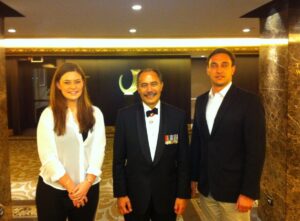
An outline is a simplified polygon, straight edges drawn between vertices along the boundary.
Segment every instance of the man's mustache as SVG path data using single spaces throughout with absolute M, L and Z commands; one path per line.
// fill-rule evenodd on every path
M 154 92 L 148 92 L 143 95 L 147 96 L 154 96 L 158 93 Z

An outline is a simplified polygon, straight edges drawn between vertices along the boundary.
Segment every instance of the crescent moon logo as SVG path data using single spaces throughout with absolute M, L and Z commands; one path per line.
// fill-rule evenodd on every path
M 124 87 L 122 82 L 123 76 L 122 74 L 119 78 L 119 87 L 121 91 L 122 91 L 124 95 L 133 95 L 134 93 L 137 89 L 137 74 L 139 73 L 140 69 L 131 69 L 130 72 L 131 70 L 132 78 L 132 82 L 130 86 L 126 90 Z

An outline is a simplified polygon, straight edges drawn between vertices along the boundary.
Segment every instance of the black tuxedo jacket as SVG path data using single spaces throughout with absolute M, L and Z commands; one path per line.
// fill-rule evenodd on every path
M 192 133 L 191 149 L 192 157 L 192 181 L 198 181 L 198 188 L 201 193 L 206 196 L 210 193 L 214 199 L 224 202 L 236 202 L 240 193 L 254 199 L 259 198 L 260 180 L 265 154 L 265 121 L 263 108 L 257 96 L 248 92 L 242 90 L 232 85 L 226 95 L 216 115 L 211 134 L 209 134 L 206 118 L 206 108 L 208 100 L 208 92 L 198 97 L 196 101 L 195 114 Z
M 117 117 L 114 145 L 113 162 L 113 188 L 115 197 L 127 196 L 129 197 L 134 211 L 138 213 L 144 213 L 148 207 L 151 199 L 156 210 L 162 212 L 168 212 L 173 211 L 174 203 L 176 198 L 190 198 L 190 187 L 188 141 L 187 128 L 185 120 L 185 113 L 177 108 L 161 102 L 161 110 L 159 132 L 154 161 L 151 158 L 147 135 L 143 104 L 139 103 L 120 110 Z M 178 135 L 177 143 L 175 138 L 171 141 L 171 135 Z

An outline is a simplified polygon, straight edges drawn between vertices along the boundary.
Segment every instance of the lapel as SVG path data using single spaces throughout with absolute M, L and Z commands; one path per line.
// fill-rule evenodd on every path
M 199 112 L 199 120 L 198 124 L 200 124 L 200 128 L 203 121 L 204 123 L 203 125 L 204 129 L 204 134 L 207 139 L 208 137 L 209 139 L 210 135 L 207 122 L 206 117 L 206 108 L 208 100 L 209 92 L 205 94 L 200 101 L 198 106 L 200 111 Z
M 144 156 L 148 162 L 152 163 L 151 155 L 148 140 L 146 128 L 145 118 L 144 113 L 144 109 L 142 103 L 140 103 L 137 105 L 136 118 L 137 125 L 139 144 L 141 145 L 139 145 Z
M 225 96 L 217 113 L 215 118 L 211 134 L 212 137 L 216 131 L 229 107 L 230 107 L 232 102 L 232 98 L 234 97 L 235 86 L 233 85 L 231 85 L 230 89 L 228 91 Z
M 154 157 L 153 165 L 154 163 L 154 165 L 158 163 L 163 153 L 165 145 L 164 142 L 164 137 L 166 130 L 168 120 L 168 116 L 166 113 L 166 107 L 164 103 L 162 102 L 161 101 L 160 114 L 160 120 L 158 137 L 156 149 Z

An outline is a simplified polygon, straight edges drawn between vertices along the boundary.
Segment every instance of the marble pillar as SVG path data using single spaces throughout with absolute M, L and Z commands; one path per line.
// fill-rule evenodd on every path
M 267 146 L 266 159 L 263 172 L 261 186 L 261 198 L 258 210 L 260 218 L 264 221 L 300 221 L 300 112 L 300 8 L 298 0 L 287 0 L 285 1 L 272 1 L 276 3 L 261 11 L 268 12 L 270 16 L 261 17 L 261 38 L 266 39 L 281 40 L 274 44 L 264 45 L 260 48 L 260 78 L 259 83 L 260 91 L 266 111 L 267 135 Z
M 0 218 L 1 221 L 7 220 L 11 220 L 11 198 L 10 181 L 9 158 L 8 136 L 7 113 L 7 100 L 6 85 L 5 62 L 5 53 L 4 48 L 0 45 L 0 203 L 4 205 L 4 216 Z M 3 37 L 4 23 L 4 18 L 0 18 L 0 41 Z
M 286 214 L 286 220 L 293 221 L 300 220 L 300 4 L 299 7 L 290 9 L 289 23 L 289 27 L 288 64 L 288 81 L 287 86 L 288 90 L 287 121 L 287 140 L 288 145 L 286 150 L 287 160 L 286 158 L 287 166 L 287 184 L 286 207 L 287 205 Z

